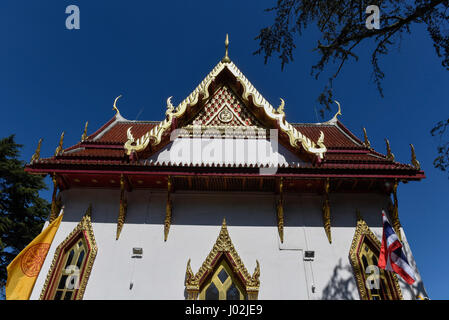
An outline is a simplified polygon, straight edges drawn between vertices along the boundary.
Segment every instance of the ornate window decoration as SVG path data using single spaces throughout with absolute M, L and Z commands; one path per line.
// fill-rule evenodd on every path
M 90 215 L 91 209 L 91 205 L 81 221 L 69 235 L 57 248 L 40 297 L 41 300 L 82 300 L 84 293 L 97 251 L 97 247 L 93 232 Z
M 377 237 L 373 234 L 364 220 L 359 215 L 355 234 L 351 246 L 349 256 L 355 277 L 361 300 L 401 300 L 403 299 L 396 274 L 379 268 L 368 267 L 372 265 L 377 267 L 381 244 Z M 379 280 L 376 286 L 368 277 L 375 277 L 378 271 Z
M 233 245 L 228 232 L 225 218 L 223 221 L 220 233 L 214 246 L 199 270 L 194 276 L 190 264 L 190 258 L 187 264 L 186 277 L 185 283 L 187 295 L 187 299 L 192 300 L 200 299 L 235 300 L 241 300 L 245 299 L 252 300 L 257 300 L 260 283 L 259 279 L 260 273 L 260 268 L 259 263 L 256 259 L 256 267 L 252 276 L 248 272 L 241 260 Z

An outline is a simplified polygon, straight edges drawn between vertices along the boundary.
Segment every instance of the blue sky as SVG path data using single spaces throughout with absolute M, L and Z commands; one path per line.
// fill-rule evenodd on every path
M 230 39 L 229 56 L 246 76 L 273 105 L 277 105 L 281 96 L 286 102 L 285 109 L 289 122 L 317 122 L 315 108 L 320 108 L 315 100 L 325 84 L 325 75 L 317 80 L 310 76 L 311 66 L 318 60 L 313 50 L 318 35 L 312 30 L 296 41 L 295 60 L 282 71 L 277 58 L 265 66 L 263 56 L 253 56 L 258 44 L 254 38 L 262 27 L 271 24 L 273 15 L 262 10 L 274 6 L 275 1 L 185 1 L 153 2 L 140 0 L 126 1 L 44 0 L 40 1 L 2 0 L 0 4 L 0 103 L 2 112 L 0 138 L 15 133 L 17 142 L 23 144 L 22 159 L 29 161 L 36 147 L 39 138 L 43 138 L 41 156 L 52 156 L 58 143 L 61 132 L 65 131 L 65 148 L 80 141 L 85 122 L 89 121 L 88 133 L 92 133 L 113 116 L 112 104 L 115 97 L 122 93 L 118 106 L 123 116 L 131 120 L 160 120 L 164 117 L 166 97 L 173 96 L 172 102 L 176 105 L 190 93 L 224 55 L 224 34 L 229 33 Z M 401 184 L 398 189 L 399 214 L 429 295 L 431 299 L 449 299 L 449 276 L 447 269 L 449 254 L 446 245 L 449 222 L 448 175 L 432 167 L 439 141 L 429 134 L 436 121 L 448 118 L 449 72 L 443 69 L 425 29 L 414 25 L 411 36 L 405 36 L 399 50 L 394 50 L 380 61 L 386 76 L 383 83 L 385 97 L 381 99 L 372 80 L 368 45 L 359 48 L 360 62 L 347 64 L 334 84 L 335 98 L 341 103 L 343 115 L 340 119 L 349 129 L 362 138 L 362 127 L 366 127 L 371 144 L 379 152 L 385 153 L 384 138 L 388 138 L 397 161 L 410 163 L 410 143 L 414 144 L 418 158 L 427 178 L 420 182 Z M 80 30 L 66 30 L 65 25 L 65 7 L 72 4 L 78 5 L 81 12 Z M 48 191 L 41 194 L 48 199 L 52 196 Z M 334 111 L 325 115 L 332 118 Z

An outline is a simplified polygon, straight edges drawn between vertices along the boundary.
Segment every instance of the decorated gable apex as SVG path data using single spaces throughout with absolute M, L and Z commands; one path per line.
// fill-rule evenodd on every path
M 152 153 L 168 142 L 171 132 L 175 129 L 194 124 L 202 126 L 250 126 L 263 127 L 267 129 L 278 129 L 281 140 L 285 139 L 293 150 L 315 157 L 318 162 L 322 160 L 327 149 L 324 143 L 324 133 L 320 132 L 318 139 L 314 141 L 301 132 L 286 120 L 284 110 L 284 103 L 282 99 L 279 107 L 275 109 L 257 90 L 230 59 L 227 54 L 193 91 L 190 95 L 175 107 L 171 102 L 171 97 L 167 99 L 166 118 L 143 135 L 137 136 L 133 131 L 132 127 L 127 130 L 128 140 L 125 144 L 126 154 L 133 157 L 143 158 L 139 155 L 147 155 Z
M 241 99 L 228 86 L 224 85 L 216 90 L 213 95 L 205 104 L 204 108 L 197 114 L 192 123 L 183 128 L 189 128 L 195 125 L 200 126 L 220 128 L 235 127 L 263 128 L 263 126 L 257 118 L 248 109 Z

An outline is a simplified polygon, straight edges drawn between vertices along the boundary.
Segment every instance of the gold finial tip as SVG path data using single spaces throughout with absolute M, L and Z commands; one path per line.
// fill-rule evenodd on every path
M 365 127 L 363 127 L 364 137 L 364 141 L 365 139 L 364 143 L 365 147 L 370 148 L 371 148 L 370 143 L 370 141 L 368 139 L 367 132 Z
M 392 160 L 390 161 L 395 161 L 395 159 L 394 155 L 391 151 L 391 149 L 389 141 L 386 137 L 385 139 L 387 151 L 387 159 Z
M 87 120 L 85 126 L 81 139 L 81 141 L 83 141 L 87 139 L 87 134 L 88 122 Z
M 230 61 L 229 56 L 228 58 L 228 53 L 229 39 L 228 34 L 226 34 L 225 45 L 225 55 L 221 61 L 224 63 L 229 63 Z
M 119 96 L 115 98 L 113 105 L 113 110 L 117 111 L 116 112 L 116 116 L 118 114 L 120 114 L 120 113 L 116 105 L 117 100 L 123 96 L 121 95 L 119 95 Z
M 421 169 L 420 164 L 421 163 L 417 160 L 415 150 L 413 144 L 410 144 L 411 150 L 411 157 L 412 165 L 418 170 L 420 170 Z
M 337 119 L 338 115 L 342 115 L 341 108 L 341 107 L 340 103 L 336 100 L 333 101 L 337 104 L 338 108 L 338 110 L 336 114 L 334 115 L 334 119 Z

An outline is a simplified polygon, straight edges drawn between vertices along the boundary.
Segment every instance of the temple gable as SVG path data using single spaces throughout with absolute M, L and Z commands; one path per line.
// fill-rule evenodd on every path
M 233 90 L 226 85 L 223 85 L 219 88 L 218 88 L 206 103 L 203 108 L 195 117 L 191 124 L 212 127 L 238 127 L 242 126 L 247 127 L 256 127 L 260 128 L 264 126 L 259 121 L 247 107 L 241 99 L 233 91 Z

